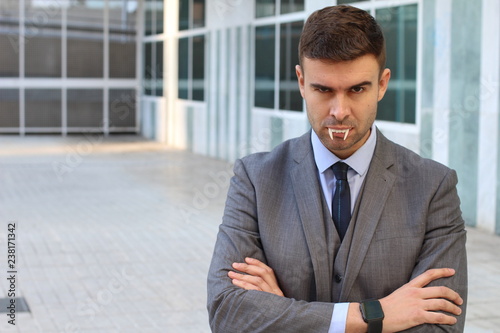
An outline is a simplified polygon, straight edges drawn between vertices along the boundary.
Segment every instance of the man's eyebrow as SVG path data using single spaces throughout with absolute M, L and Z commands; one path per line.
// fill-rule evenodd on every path
M 334 89 L 328 86 L 323 85 L 318 83 L 312 83 L 309 85 L 313 88 L 324 90 L 329 90 L 333 91 Z M 355 84 L 351 86 L 346 90 L 348 90 L 352 89 L 356 87 L 371 86 L 373 82 L 369 81 L 362 81 L 362 82 Z
M 363 81 L 363 82 L 353 85 L 348 89 L 351 89 L 356 87 L 371 86 L 372 84 L 372 82 L 370 81 Z
M 331 87 L 325 86 L 321 84 L 316 83 L 312 83 L 309 85 L 313 88 L 325 90 L 334 90 Z

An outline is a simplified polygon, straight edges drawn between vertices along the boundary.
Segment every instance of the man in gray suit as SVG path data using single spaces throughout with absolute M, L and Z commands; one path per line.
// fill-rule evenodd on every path
M 391 72 L 385 66 L 385 42 L 379 26 L 367 12 L 348 6 L 334 6 L 312 13 L 304 27 L 299 46 L 300 64 L 296 68 L 300 90 L 305 101 L 312 130 L 300 137 L 283 143 L 270 152 L 250 155 L 236 162 L 208 277 L 208 306 L 211 329 L 215 332 L 382 332 L 463 332 L 467 291 L 466 234 L 456 190 L 457 177 L 454 171 L 433 161 L 424 159 L 385 138 L 374 125 L 378 103 L 385 95 Z M 341 174 L 334 168 L 339 160 L 349 167 Z

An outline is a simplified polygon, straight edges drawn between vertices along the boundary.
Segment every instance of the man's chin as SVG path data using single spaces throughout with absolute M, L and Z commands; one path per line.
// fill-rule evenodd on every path
M 350 136 L 344 140 L 342 138 L 334 137 L 333 140 L 328 136 L 326 137 L 322 137 L 321 140 L 324 146 L 331 152 L 341 159 L 345 159 L 354 153 L 353 148 L 359 140 L 355 136 Z
M 335 138 L 332 140 L 329 138 L 325 138 L 325 142 L 324 140 L 323 143 L 327 149 L 328 149 L 333 152 L 340 152 L 348 150 L 353 146 L 354 142 L 350 139 L 344 140 L 340 138 Z

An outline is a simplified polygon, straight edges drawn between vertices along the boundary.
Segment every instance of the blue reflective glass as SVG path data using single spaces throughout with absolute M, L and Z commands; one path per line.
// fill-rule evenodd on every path
M 417 19 L 418 14 L 417 5 L 402 6 L 379 9 L 376 12 L 376 18 L 383 30 L 386 39 L 387 55 L 387 67 L 391 69 L 391 78 L 387 92 L 383 100 L 379 103 L 377 119 L 384 120 L 408 123 L 415 123 L 416 105 L 417 33 Z
M 255 80 L 254 105 L 258 107 L 270 108 L 274 108 L 275 60 L 275 25 L 267 25 L 265 26 L 256 27 L 255 36 Z

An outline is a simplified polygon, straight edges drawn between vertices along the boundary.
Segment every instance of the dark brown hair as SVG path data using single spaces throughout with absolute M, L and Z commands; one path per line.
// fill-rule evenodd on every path
M 373 54 L 376 58 L 380 67 L 380 73 L 385 68 L 386 56 L 384 37 L 380 27 L 373 17 L 366 11 L 347 5 L 338 5 L 324 8 L 315 12 L 310 15 L 304 26 L 299 45 L 299 60 L 302 67 L 304 57 L 311 59 L 318 59 L 335 62 L 354 60 L 359 57 L 369 54 Z

